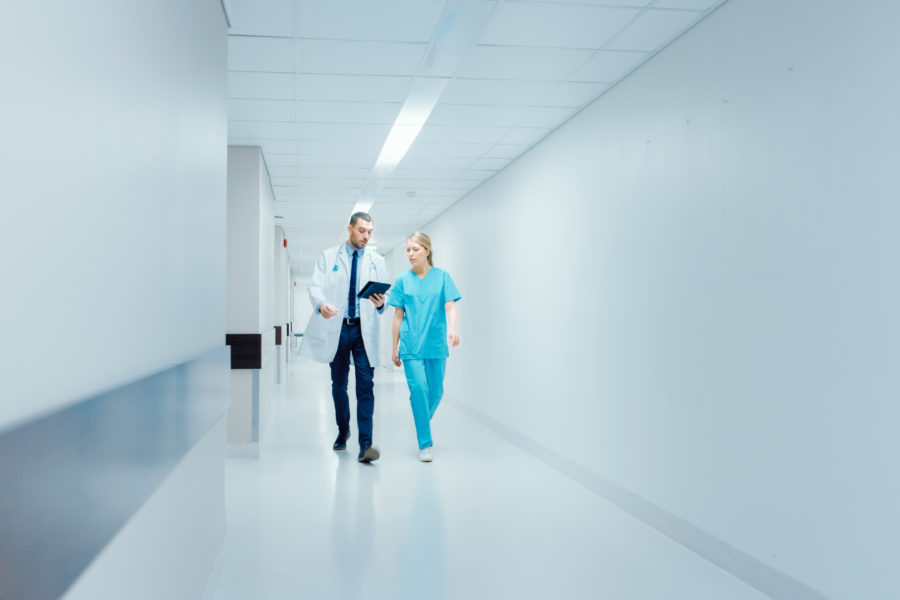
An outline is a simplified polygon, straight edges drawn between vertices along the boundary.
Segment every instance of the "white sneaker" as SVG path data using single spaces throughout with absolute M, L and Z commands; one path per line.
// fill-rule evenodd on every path
M 429 446 L 419 451 L 418 456 L 419 461 L 424 462 L 432 462 L 433 455 L 432 452 L 432 448 L 433 447 Z

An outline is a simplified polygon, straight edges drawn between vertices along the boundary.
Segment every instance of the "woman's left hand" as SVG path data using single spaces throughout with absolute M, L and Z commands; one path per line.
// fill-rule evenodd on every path
M 459 335 L 454 331 L 451 331 L 448 336 L 450 345 L 453 347 L 455 347 L 459 345 L 460 341 Z

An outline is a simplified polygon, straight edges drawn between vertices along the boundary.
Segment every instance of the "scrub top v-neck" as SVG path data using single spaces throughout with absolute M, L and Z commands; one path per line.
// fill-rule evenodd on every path
M 390 293 L 388 304 L 403 309 L 405 313 L 400 329 L 399 359 L 426 359 L 445 358 L 449 355 L 445 306 L 448 301 L 458 301 L 461 297 L 449 273 L 433 266 L 422 279 L 410 269 L 398 276 Z

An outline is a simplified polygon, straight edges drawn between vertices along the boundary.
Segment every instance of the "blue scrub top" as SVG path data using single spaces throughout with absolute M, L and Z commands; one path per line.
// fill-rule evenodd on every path
M 445 304 L 450 301 L 458 301 L 461 297 L 450 275 L 441 269 L 432 267 L 421 280 L 410 268 L 396 278 L 387 303 L 392 306 L 402 308 L 405 313 L 400 329 L 399 359 L 425 359 L 446 358 L 449 354 Z

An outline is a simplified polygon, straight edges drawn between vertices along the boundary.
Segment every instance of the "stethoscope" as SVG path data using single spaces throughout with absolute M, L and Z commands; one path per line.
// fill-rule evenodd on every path
M 333 272 L 337 272 L 339 269 L 339 259 L 341 255 L 340 250 L 336 255 L 335 261 L 332 270 Z M 375 263 L 370 256 L 369 260 L 370 266 L 370 276 L 371 278 L 371 273 L 376 271 L 376 267 Z M 367 256 L 364 250 L 363 252 L 363 256 Z

